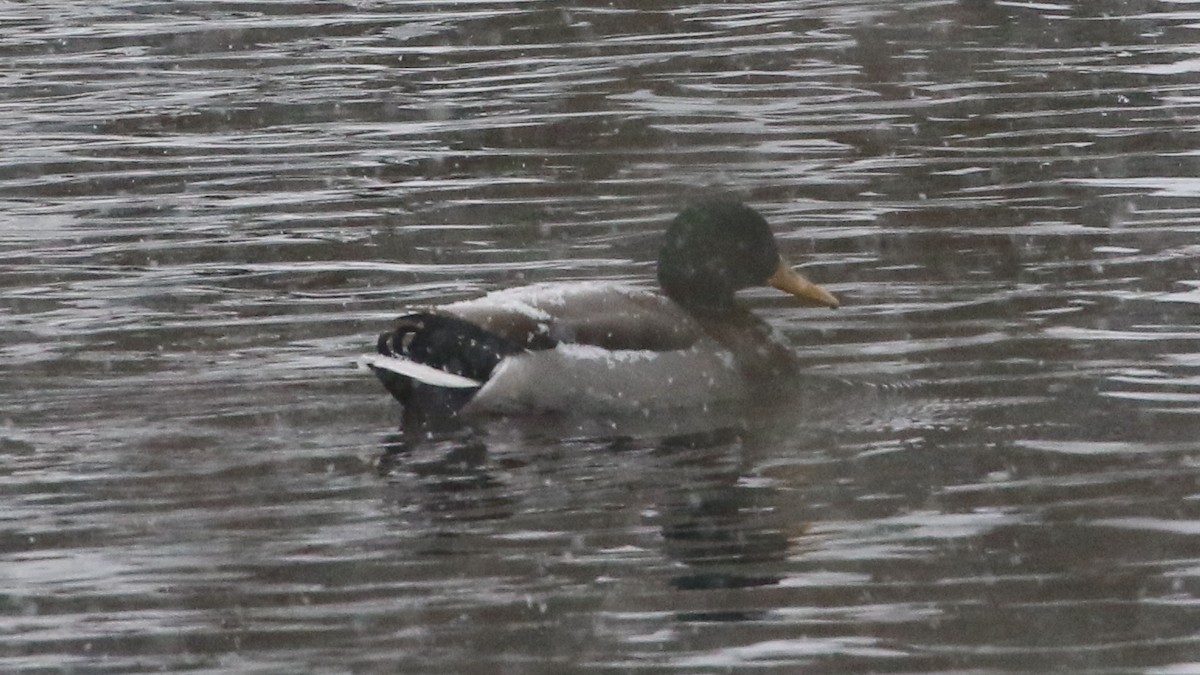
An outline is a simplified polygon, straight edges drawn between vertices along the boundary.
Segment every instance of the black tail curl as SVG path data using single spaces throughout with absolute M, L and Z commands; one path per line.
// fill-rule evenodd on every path
M 394 329 L 380 335 L 376 347 L 380 355 L 404 358 L 454 374 L 485 382 L 501 359 L 511 354 L 522 352 L 523 348 L 502 337 L 459 318 L 427 312 L 419 312 L 398 317 Z M 436 408 L 439 413 L 456 411 L 478 390 L 470 389 L 450 390 L 414 382 L 411 378 L 376 367 L 373 371 L 386 388 L 405 408 L 406 415 L 425 408 Z
M 377 343 L 377 351 L 382 355 L 406 358 L 448 372 L 485 382 L 499 361 L 506 356 L 522 351 L 521 347 L 497 335 L 459 318 L 425 312 L 406 315 L 399 318 L 394 329 L 381 335 Z

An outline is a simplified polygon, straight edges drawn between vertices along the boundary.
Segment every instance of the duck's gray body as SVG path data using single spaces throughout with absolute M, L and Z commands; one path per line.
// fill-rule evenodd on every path
M 659 293 L 631 286 L 586 283 L 525 286 L 406 315 L 431 313 L 461 319 L 522 348 L 501 358 L 486 379 L 476 380 L 458 375 L 444 376 L 444 371 L 411 361 L 400 354 L 363 357 L 367 365 L 412 379 L 414 388 L 406 397 L 431 394 L 429 387 L 474 390 L 461 409 L 463 413 L 512 413 L 546 411 L 629 411 L 676 406 L 692 407 L 745 397 L 748 388 L 744 370 L 746 360 L 762 361 L 763 354 L 779 358 L 782 346 L 774 342 L 758 345 L 763 352 L 740 356 L 707 331 L 702 322 Z M 765 333 L 757 332 L 758 338 L 770 339 Z

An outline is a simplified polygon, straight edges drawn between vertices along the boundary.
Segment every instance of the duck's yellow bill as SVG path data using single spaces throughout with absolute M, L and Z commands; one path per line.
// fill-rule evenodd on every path
M 768 280 L 768 285 L 791 294 L 799 298 L 817 303 L 832 308 L 836 308 L 840 306 L 838 299 L 819 285 L 815 284 L 793 269 L 781 258 L 776 270 Z

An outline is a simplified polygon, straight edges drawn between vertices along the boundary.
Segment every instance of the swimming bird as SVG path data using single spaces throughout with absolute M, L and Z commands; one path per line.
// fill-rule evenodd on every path
M 476 299 L 407 311 L 377 340 L 377 353 L 361 358 L 405 409 L 406 416 L 553 411 L 595 412 L 703 405 L 744 398 L 796 378 L 799 365 L 792 351 L 771 327 L 737 302 L 735 292 L 753 286 L 772 286 L 811 303 L 836 308 L 840 303 L 833 295 L 792 269 L 782 258 L 769 225 L 757 211 L 731 197 L 714 197 L 690 203 L 670 222 L 662 241 L 656 268 L 660 291 L 635 286 L 592 282 L 547 283 L 496 291 Z

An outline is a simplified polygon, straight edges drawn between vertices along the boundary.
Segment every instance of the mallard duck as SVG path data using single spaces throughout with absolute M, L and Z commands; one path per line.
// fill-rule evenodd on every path
M 772 286 L 809 302 L 836 308 L 840 302 L 829 292 L 797 273 L 782 258 L 767 222 L 758 212 L 734 199 L 721 197 L 691 203 L 668 225 L 658 258 L 657 277 L 661 292 L 633 286 L 587 282 L 539 284 L 493 292 L 476 299 L 408 311 L 377 342 L 377 353 L 361 358 L 407 411 L 429 415 L 477 412 L 512 413 L 561 410 L 593 412 L 675 406 L 695 406 L 745 397 L 756 389 L 796 376 L 799 367 L 793 353 L 767 324 L 737 303 L 735 292 L 751 286 Z

